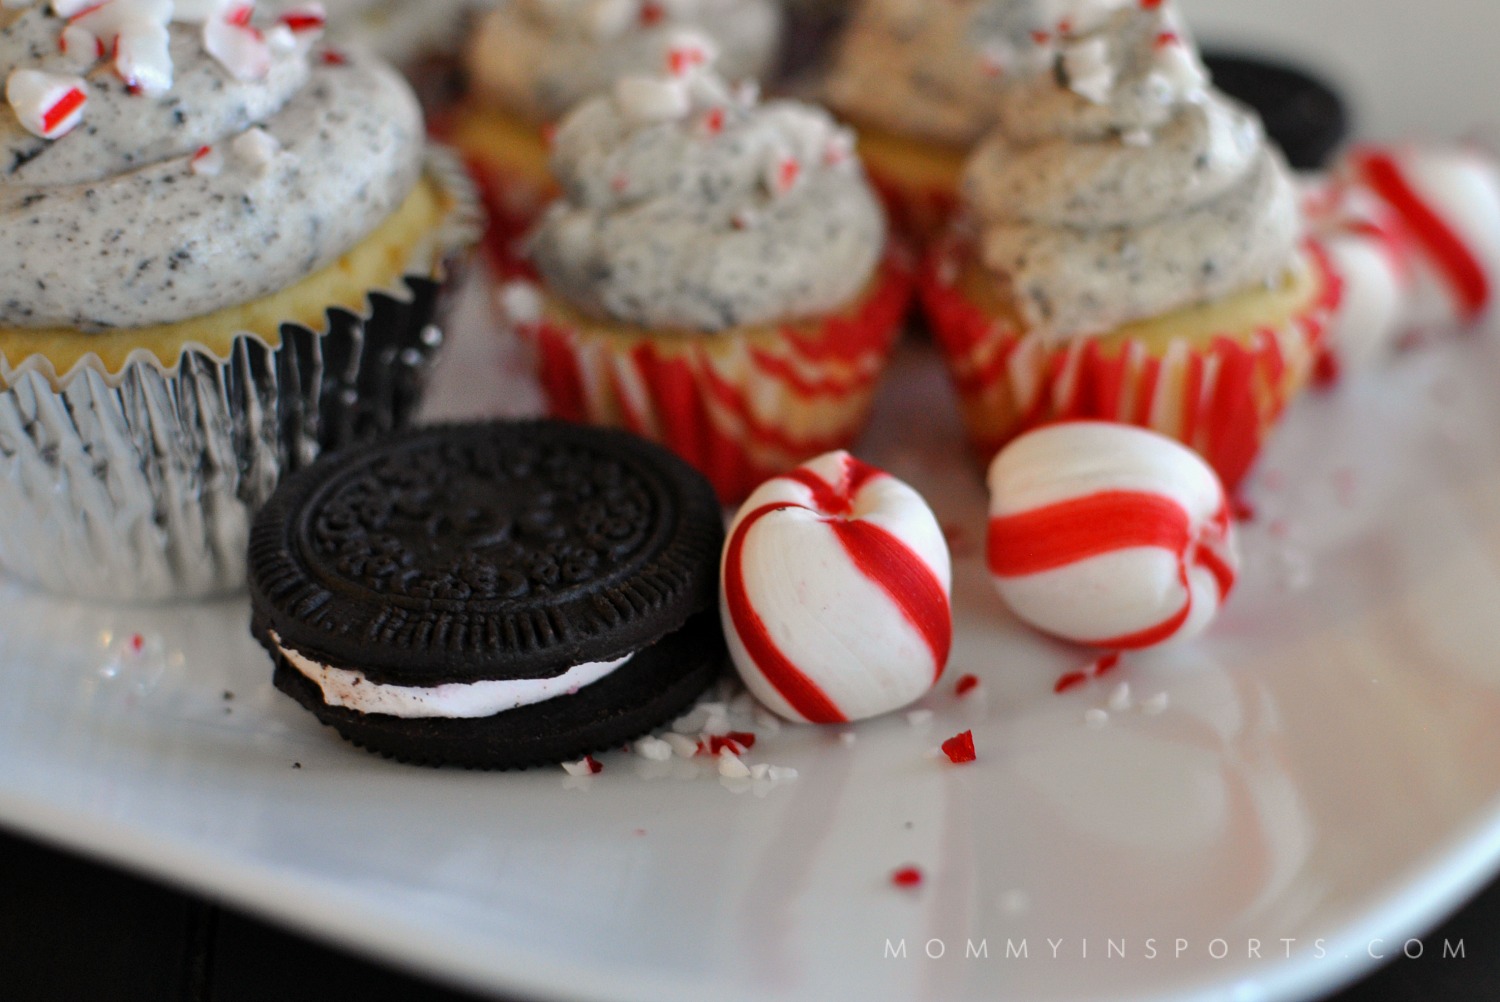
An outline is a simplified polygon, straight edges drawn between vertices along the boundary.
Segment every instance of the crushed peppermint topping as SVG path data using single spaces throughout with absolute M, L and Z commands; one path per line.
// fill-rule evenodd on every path
M 603 765 L 590 755 L 575 762 L 563 762 L 562 766 L 569 776 L 576 777 L 590 776 L 602 771 Z
M 732 779 L 750 778 L 752 774 L 748 766 L 737 756 L 727 748 L 718 754 L 718 771 L 721 776 Z
M 15 69 L 9 75 L 6 82 L 6 98 L 21 125 L 29 132 L 43 139 L 55 139 L 69 132 L 81 122 L 88 99 L 88 86 L 81 77 L 28 69 Z
M 980 683 L 980 679 L 974 674 L 965 674 L 958 679 L 955 684 L 954 691 L 957 696 L 962 697 L 969 694 L 979 687 Z
M 976 761 L 977 757 L 972 731 L 967 730 L 943 742 L 941 746 L 942 751 L 953 764 L 962 764 Z
M 260 169 L 269 165 L 281 149 L 280 143 L 266 131 L 258 127 L 253 127 L 230 141 L 230 148 L 233 155 L 245 165 L 253 169 Z
M 892 872 L 890 880 L 893 885 L 900 888 L 915 888 L 921 885 L 923 881 L 923 872 L 917 866 L 906 866 Z
M 206 145 L 199 148 L 194 154 L 190 162 L 190 168 L 194 174 L 206 176 L 216 176 L 221 173 L 224 165 L 224 158 L 222 152 L 215 147 Z

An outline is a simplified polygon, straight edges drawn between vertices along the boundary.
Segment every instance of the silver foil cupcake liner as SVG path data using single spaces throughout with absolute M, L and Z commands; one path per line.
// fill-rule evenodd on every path
M 87 359 L 61 377 L 37 355 L 0 371 L 0 570 L 56 594 L 144 604 L 220 594 L 243 587 L 249 522 L 283 475 L 308 464 L 323 452 L 370 439 L 406 425 L 420 401 L 465 264 L 482 228 L 477 196 L 460 166 L 443 150 L 429 156 L 427 172 L 455 201 L 430 250 L 437 267 L 405 276 L 399 288 L 368 292 L 363 313 L 330 307 L 322 332 L 289 322 L 280 326 L 281 344 L 273 347 L 252 333 L 236 337 L 226 358 L 190 345 L 174 368 L 166 368 L 149 352 L 137 352 L 117 374 Z

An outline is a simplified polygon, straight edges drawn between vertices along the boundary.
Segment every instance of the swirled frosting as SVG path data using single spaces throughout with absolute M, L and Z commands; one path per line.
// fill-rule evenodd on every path
M 996 120 L 999 94 L 1011 79 L 1042 65 L 1028 39 L 1040 23 L 1041 15 L 1031 0 L 863 0 L 839 41 L 826 89 L 829 104 L 856 121 L 901 135 L 965 147 L 977 142 Z
M 706 39 L 680 41 L 669 49 L 669 62 L 680 71 L 665 77 L 623 77 L 609 94 L 589 100 L 568 116 L 556 136 L 552 167 L 565 195 L 550 208 L 533 237 L 532 256 L 553 291 L 587 313 L 645 327 L 713 331 L 739 326 L 822 315 L 852 301 L 868 281 L 884 249 L 885 221 L 852 150 L 852 137 L 820 109 L 787 100 L 758 104 L 753 87 L 731 88 L 704 66 Z
M 1103 332 L 1130 321 L 1218 298 L 1280 278 L 1292 260 L 1302 225 L 1289 172 L 1253 114 L 1214 90 L 1170 2 L 1131 5 L 1107 15 L 1095 28 L 1039 41 L 1053 58 L 1053 72 L 1025 80 L 1001 94 L 999 126 L 976 153 L 966 170 L 963 191 L 982 229 L 981 250 L 985 265 L 1004 276 L 1022 317 L 1030 328 L 1062 337 Z
M 315 5 L 275 22 L 251 21 L 250 5 L 203 0 L 165 0 L 111 0 L 94 7 L 54 1 L 0 14 L 0 72 L 7 77 L 8 106 L 0 106 L 0 239 L 10 256 L 0 274 L 0 326 L 104 329 L 176 322 L 256 299 L 330 263 L 378 225 L 411 191 L 420 173 L 423 144 L 421 114 L 408 88 L 390 69 L 357 53 L 312 53 L 322 15 Z M 45 130 L 54 93 L 68 99 L 72 120 Z
M 583 99 L 604 91 L 620 76 L 655 72 L 663 46 L 673 33 L 687 28 L 705 33 L 720 48 L 720 71 L 731 80 L 764 79 L 774 67 L 782 21 L 780 0 L 501 0 L 501 5 L 484 19 L 468 52 L 467 61 L 474 90 L 503 109 L 538 124 L 555 122 Z

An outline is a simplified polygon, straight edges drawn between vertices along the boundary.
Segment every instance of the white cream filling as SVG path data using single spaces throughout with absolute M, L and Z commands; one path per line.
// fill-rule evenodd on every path
M 362 671 L 335 668 L 319 663 L 294 650 L 284 647 L 273 630 L 271 640 L 290 664 L 321 688 L 325 703 L 366 714 L 382 714 L 405 718 L 481 718 L 572 693 L 605 677 L 634 657 L 633 653 L 613 661 L 587 663 L 573 667 L 559 676 L 539 679 L 487 680 L 471 683 L 447 683 L 432 687 L 409 687 L 371 682 Z

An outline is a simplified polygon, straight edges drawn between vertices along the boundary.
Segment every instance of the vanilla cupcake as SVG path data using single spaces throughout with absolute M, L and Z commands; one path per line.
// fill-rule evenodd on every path
M 764 80 L 775 68 L 782 21 L 780 0 L 505 0 L 482 20 L 466 52 L 470 94 L 439 131 L 463 151 L 491 214 L 487 245 L 501 273 L 513 273 L 518 265 L 515 243 L 557 192 L 548 170 L 547 133 L 577 102 L 606 90 L 622 75 L 660 72 L 663 53 L 672 34 L 683 29 L 697 30 L 711 38 L 720 51 L 720 70 L 731 80 Z
M 959 182 L 966 156 L 996 121 L 1001 93 L 1016 80 L 1047 66 L 1049 4 L 1044 0 L 861 0 L 839 42 L 825 88 L 829 104 L 858 129 L 861 155 L 899 230 L 921 245 L 943 230 L 957 208 Z
M 391 69 L 359 54 L 315 52 L 316 26 L 297 19 L 252 21 L 244 4 L 115 0 L 60 16 L 56 2 L 0 11 L 0 59 L 7 99 L 0 118 L 0 237 L 12 257 L 0 274 L 0 499 L 7 516 L 0 533 L 0 565 L 16 576 L 62 593 L 142 601 L 222 592 L 242 585 L 248 518 L 283 473 L 330 447 L 397 427 L 415 407 L 429 358 L 442 338 L 433 322 L 449 264 L 476 235 L 474 202 L 458 170 L 424 153 L 422 116 L 408 87 Z
M 1213 89 L 1170 2 L 1126 6 L 1060 40 L 1054 71 L 1005 90 L 999 126 L 967 164 L 963 190 L 973 227 L 935 251 L 923 282 L 924 304 L 955 381 L 971 438 L 986 456 L 1027 426 L 1055 418 L 1094 417 L 1145 425 L 1177 438 L 1201 452 L 1232 487 L 1249 468 L 1265 435 L 1307 377 L 1338 293 L 1338 283 L 1303 241 L 1301 211 L 1288 170 L 1253 114 Z
M 627 77 L 568 116 L 557 134 L 551 163 L 564 195 L 546 212 L 529 245 L 543 283 L 540 306 L 518 320 L 522 334 L 538 343 L 542 380 L 555 414 L 569 419 L 624 426 L 668 445 L 706 473 L 726 501 L 740 498 L 762 480 L 807 458 L 847 444 L 861 431 L 909 295 L 909 275 L 886 251 L 885 218 L 853 152 L 852 137 L 820 109 L 790 101 L 758 103 L 753 87 L 732 88 L 708 68 L 710 42 L 682 37 L 671 49 L 676 72 L 664 77 Z

